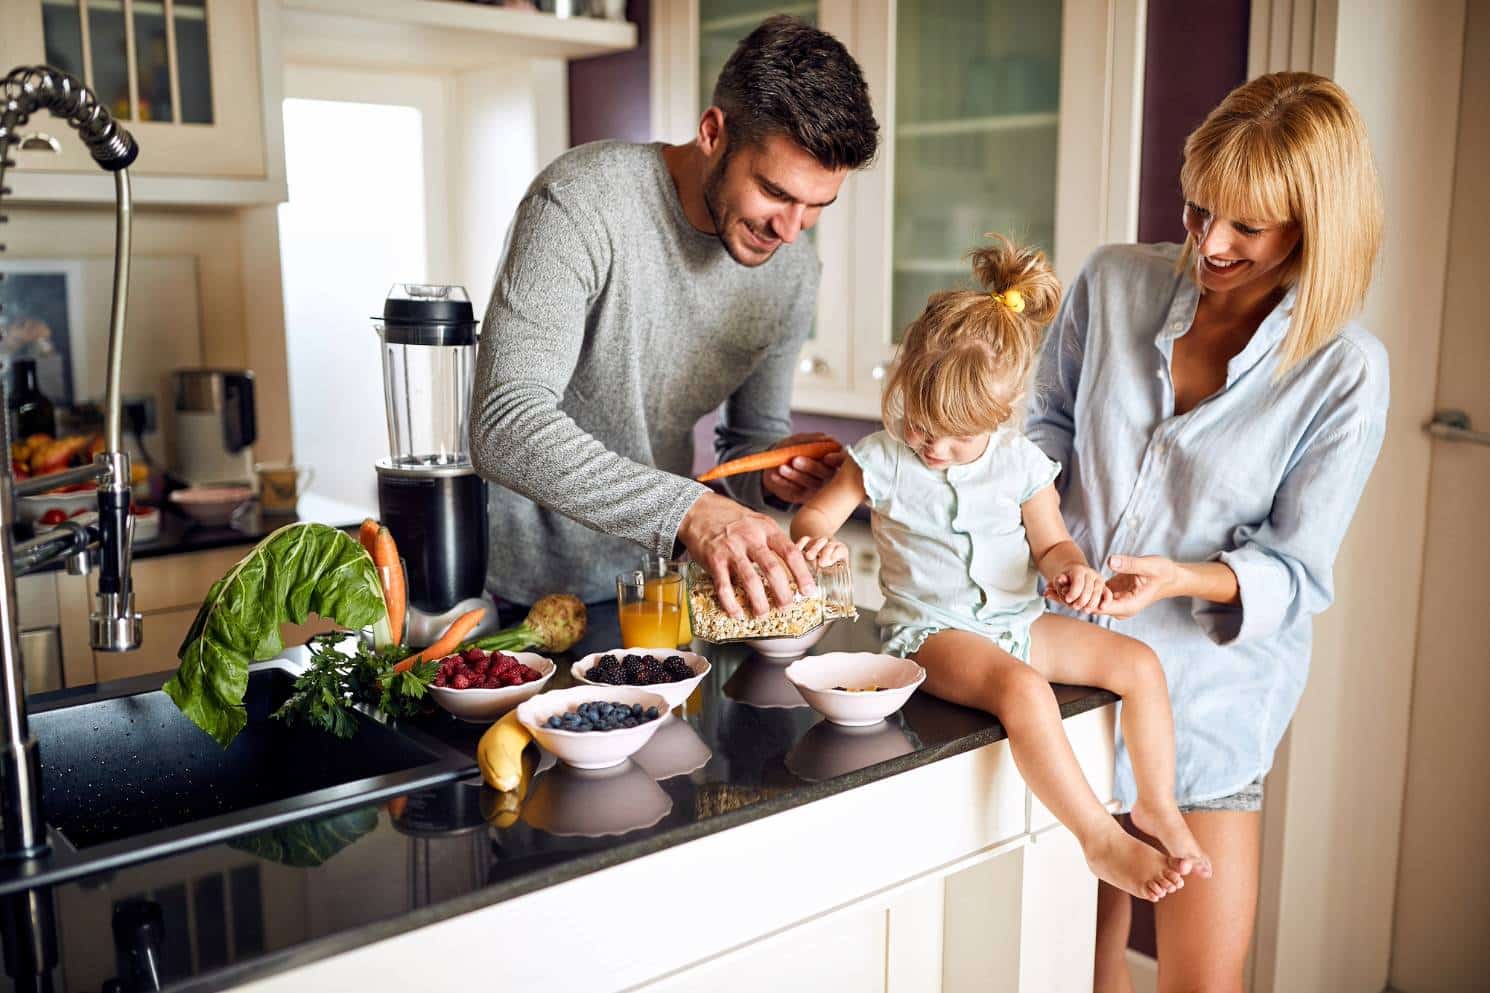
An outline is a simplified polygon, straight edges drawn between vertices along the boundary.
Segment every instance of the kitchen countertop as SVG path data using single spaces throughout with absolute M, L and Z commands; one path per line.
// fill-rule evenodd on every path
M 766 661 L 741 646 L 705 646 L 714 668 L 685 707 L 640 754 L 616 770 L 584 774 L 559 766 L 542 766 L 532 780 L 520 820 L 501 828 L 487 823 L 481 808 L 498 795 L 481 785 L 479 775 L 390 801 L 50 887 L 60 935 L 59 991 L 96 991 L 117 972 L 109 931 L 111 916 L 122 900 L 144 897 L 161 906 L 164 924 L 159 964 L 170 989 L 215 990 L 284 970 L 606 868 L 1001 740 L 1006 735 L 994 717 L 917 692 L 899 713 L 877 727 L 853 732 L 827 725 L 802 702 L 784 676 L 785 665 Z M 569 660 L 620 644 L 615 610 L 592 609 L 590 635 L 559 663 L 549 689 L 570 685 Z M 871 614 L 838 622 L 813 651 L 873 650 L 878 644 Z M 483 726 L 464 724 L 442 713 L 416 722 L 420 728 L 472 755 Z M 1112 703 L 1113 694 L 1086 688 L 1057 687 L 1064 718 Z M 707 881 L 678 884 L 699 893 Z

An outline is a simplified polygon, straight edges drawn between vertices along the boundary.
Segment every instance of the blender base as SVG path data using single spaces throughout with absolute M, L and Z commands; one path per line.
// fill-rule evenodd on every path
M 496 605 L 487 597 L 471 597 L 460 601 L 446 611 L 436 614 L 423 611 L 411 604 L 408 606 L 404 640 L 410 647 L 417 648 L 425 647 L 437 640 L 455 619 L 473 609 L 483 608 L 487 611 L 480 622 L 466 637 L 467 642 L 495 632 L 499 627 Z

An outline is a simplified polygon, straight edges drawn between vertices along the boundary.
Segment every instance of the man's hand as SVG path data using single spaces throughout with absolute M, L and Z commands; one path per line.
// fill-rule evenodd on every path
M 829 454 L 820 460 L 799 456 L 781 467 L 763 471 L 761 482 L 764 491 L 789 504 L 801 504 L 809 499 L 831 479 L 846 455 L 841 450 Z M 811 442 L 836 440 L 829 435 L 821 433 L 806 433 L 789 436 L 772 447 L 778 448 Z
M 793 592 L 790 582 L 794 579 L 798 590 L 810 595 L 816 592 L 811 570 L 800 551 L 772 519 L 717 494 L 707 492 L 692 505 L 679 528 L 678 535 L 691 557 L 711 574 L 721 606 L 734 619 L 746 616 L 733 592 L 732 576 L 740 580 L 751 612 L 759 617 L 770 609 L 765 587 L 770 586 L 771 598 L 784 607 L 792 602 Z M 759 567 L 766 580 L 764 586 L 751 563 Z

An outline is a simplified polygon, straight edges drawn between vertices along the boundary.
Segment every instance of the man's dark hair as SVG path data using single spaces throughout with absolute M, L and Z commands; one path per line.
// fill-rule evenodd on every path
M 759 146 L 768 136 L 786 135 L 828 169 L 858 169 L 871 163 L 878 148 L 878 128 L 861 68 L 847 50 L 835 37 L 784 14 L 768 18 L 740 42 L 719 75 L 711 102 L 724 111 L 730 148 L 737 142 Z

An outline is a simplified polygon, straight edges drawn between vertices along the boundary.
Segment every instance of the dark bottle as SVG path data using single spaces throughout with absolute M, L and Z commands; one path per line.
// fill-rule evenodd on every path
M 13 440 L 19 441 L 36 434 L 55 436 L 56 427 L 54 405 L 39 389 L 36 363 L 34 359 L 24 358 L 13 361 L 13 375 L 9 406 Z

